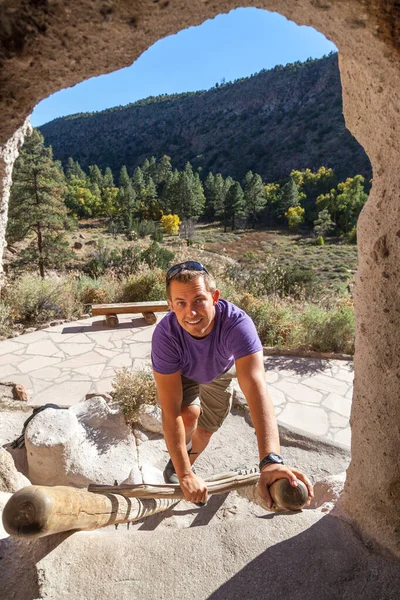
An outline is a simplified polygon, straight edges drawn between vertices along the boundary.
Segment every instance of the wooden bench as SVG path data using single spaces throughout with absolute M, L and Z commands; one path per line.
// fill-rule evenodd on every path
M 108 304 L 98 304 L 92 305 L 92 316 L 105 315 L 105 324 L 110 327 L 117 327 L 119 322 L 117 314 L 134 314 L 141 313 L 146 322 L 147 325 L 152 325 L 157 322 L 156 312 L 167 312 L 169 309 L 167 301 L 154 301 L 152 302 L 138 302 L 130 303 Z

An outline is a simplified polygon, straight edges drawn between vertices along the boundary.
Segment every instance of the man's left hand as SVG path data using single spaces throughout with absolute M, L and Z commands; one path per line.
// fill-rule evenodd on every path
M 306 486 L 308 490 L 308 500 L 305 506 L 309 506 L 314 494 L 312 485 L 308 478 L 301 472 L 296 469 L 287 466 L 273 463 L 275 464 L 267 464 L 262 470 L 260 474 L 259 486 L 262 497 L 267 503 L 270 509 L 273 505 L 273 501 L 269 492 L 269 488 L 273 483 L 279 479 L 286 478 L 295 488 L 297 484 L 297 480 L 301 480 Z

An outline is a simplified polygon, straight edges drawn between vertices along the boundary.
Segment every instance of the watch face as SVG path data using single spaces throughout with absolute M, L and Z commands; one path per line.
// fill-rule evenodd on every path
M 270 453 L 269 456 L 270 459 L 280 463 L 281 461 L 282 463 L 282 458 L 278 455 L 273 453 Z

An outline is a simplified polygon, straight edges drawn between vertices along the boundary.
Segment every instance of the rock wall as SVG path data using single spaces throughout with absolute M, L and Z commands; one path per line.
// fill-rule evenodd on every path
M 25 121 L 0 149 L 0 286 L 1 284 L 3 269 L 2 265 L 4 248 L 6 244 L 5 237 L 7 223 L 9 198 L 12 181 L 12 171 L 14 163 L 17 158 L 19 153 L 19 149 L 22 145 L 26 135 L 30 135 L 31 127 L 28 116 Z
M 328 0 L 260 0 L 241 4 L 277 11 L 300 24 L 313 26 L 332 40 L 339 47 L 345 118 L 350 130 L 367 151 L 373 167 L 374 179 L 371 195 L 359 221 L 359 270 L 355 292 L 357 320 L 354 399 L 352 415 L 352 461 L 348 474 L 342 505 L 346 515 L 366 535 L 388 550 L 400 557 L 400 464 L 398 460 L 400 411 L 400 335 L 398 327 L 400 310 L 399 279 L 400 252 L 399 143 L 400 46 L 399 41 L 400 14 L 395 0 L 349 0 L 345 2 Z M 38 101 L 53 92 L 93 76 L 127 66 L 156 40 L 236 7 L 232 0 L 215 0 L 211 3 L 200 0 L 170 2 L 162 0 L 138 4 L 112 0 L 95 0 L 89 4 L 76 0 L 64 4 L 43 2 L 28 3 L 9 0 L 0 7 L 0 75 L 1 103 L 0 144 L 7 144 Z

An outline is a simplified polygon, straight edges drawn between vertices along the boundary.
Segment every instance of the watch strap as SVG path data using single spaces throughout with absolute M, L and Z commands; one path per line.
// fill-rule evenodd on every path
M 270 464 L 284 464 L 283 461 L 282 457 L 280 455 L 273 453 L 271 453 L 267 455 L 260 461 L 259 466 L 259 468 L 260 472 L 265 465 Z

